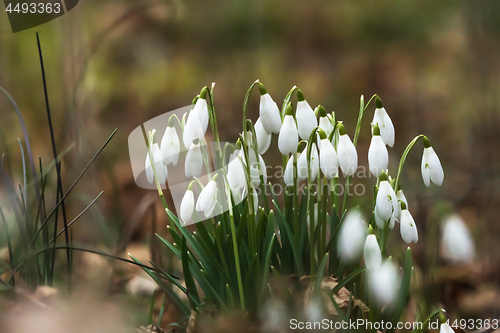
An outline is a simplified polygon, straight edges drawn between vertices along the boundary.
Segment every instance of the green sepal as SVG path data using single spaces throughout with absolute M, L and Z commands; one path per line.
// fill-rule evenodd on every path
M 267 94 L 267 90 L 265 86 L 260 81 L 258 84 L 259 91 L 261 95 L 263 95 Z
M 383 104 L 382 101 L 378 95 L 375 100 L 377 110 L 378 109 L 379 109 L 383 108 Z
M 297 101 L 300 102 L 305 100 L 305 98 L 303 93 L 299 88 L 297 91 Z

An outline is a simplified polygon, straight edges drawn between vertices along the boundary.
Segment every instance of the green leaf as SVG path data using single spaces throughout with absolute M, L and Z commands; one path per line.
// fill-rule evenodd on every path
M 358 275 L 366 271 L 367 271 L 366 267 L 360 267 L 351 273 L 346 277 L 342 279 L 342 281 L 337 284 L 332 290 L 333 293 L 336 293 L 350 281 L 353 279 Z

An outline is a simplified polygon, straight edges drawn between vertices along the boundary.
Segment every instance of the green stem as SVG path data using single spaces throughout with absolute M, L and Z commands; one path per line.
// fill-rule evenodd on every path
M 417 136 L 408 144 L 408 145 L 404 151 L 400 160 L 399 166 L 398 168 L 398 172 L 394 187 L 395 191 L 397 191 L 398 186 L 400 177 L 404 164 L 409 153 L 419 139 L 425 137 L 425 135 L 421 134 Z

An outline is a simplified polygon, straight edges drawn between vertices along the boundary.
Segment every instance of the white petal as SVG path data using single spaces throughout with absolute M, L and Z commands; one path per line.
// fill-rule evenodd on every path
M 366 237 L 366 224 L 357 208 L 349 211 L 347 214 L 339 232 L 338 247 L 338 252 L 341 259 L 347 263 L 353 262 L 361 257 Z
M 428 160 L 430 178 L 433 183 L 439 186 L 441 186 L 443 182 L 444 178 L 444 172 L 440 161 L 439 158 L 432 147 L 428 147 L 430 148 L 425 148 L 429 151 Z
M 318 151 L 315 143 L 314 142 L 311 148 L 310 170 L 310 180 L 311 182 L 315 180 L 319 171 L 319 160 Z
M 204 136 L 204 133 L 199 115 L 200 114 L 193 109 L 189 113 L 186 123 L 184 127 L 183 135 L 183 139 L 184 147 L 187 148 L 191 147 L 192 141 L 197 138 L 201 140 Z
M 193 109 L 193 112 L 197 113 L 199 118 L 202 131 L 202 137 L 204 136 L 207 130 L 209 121 L 209 116 L 207 102 L 205 99 L 199 98 L 196 102 L 196 103 Z
M 424 149 L 421 166 L 421 171 L 424 184 L 428 187 L 430 186 L 430 173 L 428 161 L 429 152 L 428 152 L 427 148 L 424 148 Z
M 267 93 L 260 96 L 260 116 L 262 119 L 262 124 L 267 133 L 271 134 L 272 133 L 279 133 L 281 126 L 281 119 L 279 109 L 277 105 L 273 100 L 271 96 Z
M 176 165 L 178 161 L 180 150 L 180 144 L 175 127 L 167 127 L 161 141 L 161 150 L 164 162 L 167 165 L 171 163 L 174 165 Z
M 413 242 L 417 243 L 418 239 L 418 233 L 417 228 L 415 222 L 413 218 L 407 209 L 401 211 L 401 219 L 400 226 L 401 236 L 404 241 L 409 245 L 412 241 Z
M 328 137 L 333 130 L 333 126 L 328 117 L 320 117 L 319 122 L 319 127 L 324 130 L 327 136 Z
M 284 176 L 284 182 L 286 186 L 293 186 L 294 182 L 293 173 L 293 156 L 291 156 L 288 161 L 285 169 Z M 297 159 L 300 158 L 300 153 L 297 154 Z
M 399 223 L 401 216 L 401 210 L 400 201 L 405 203 L 405 204 L 408 210 L 409 208 L 408 203 L 406 198 L 402 190 L 400 188 L 397 193 L 396 195 L 398 203 L 396 206 L 395 214 L 395 218 Z
M 357 169 L 358 162 L 358 158 L 357 153 L 355 147 L 347 134 L 339 136 L 339 141 L 337 149 L 339 164 L 341 168 L 343 173 L 347 175 L 354 175 Z
M 449 326 L 450 325 L 446 323 L 442 323 L 440 327 L 440 333 L 454 333 L 453 329 Z
M 211 207 L 213 211 L 214 206 L 213 202 L 215 201 L 216 188 L 216 182 L 212 180 L 203 188 L 203 189 L 200 193 L 200 194 L 196 203 L 196 210 L 200 212 L 205 212 L 205 211 L 210 209 Z
M 368 270 L 374 270 L 378 269 L 381 265 L 382 260 L 381 251 L 375 235 L 368 235 L 366 239 L 363 252 L 364 256 L 365 265 Z
M 474 259 L 475 255 L 475 248 L 474 241 L 467 226 L 460 216 L 455 214 L 447 217 L 443 222 L 441 234 L 441 253 L 445 259 L 453 263 L 459 263 L 468 262 Z
M 307 179 L 308 170 L 307 169 L 307 146 L 305 147 L 297 161 L 297 176 L 298 180 L 303 180 Z
M 161 151 L 158 144 L 156 143 L 155 142 L 151 148 L 151 152 L 153 157 L 154 165 L 154 172 L 156 172 L 156 175 L 160 184 L 164 184 L 166 182 L 167 176 L 167 169 L 164 164 L 162 156 Z
M 372 138 L 368 153 L 369 168 L 372 174 L 377 177 L 383 172 L 381 171 L 387 170 L 388 164 L 388 152 L 385 144 L 381 136 L 375 134 Z
M 374 213 L 375 221 L 378 228 L 382 230 L 385 226 L 387 221 L 385 221 L 378 216 L 377 211 L 375 208 Z
M 393 147 L 395 139 L 395 133 L 394 126 L 391 119 L 385 109 L 384 107 L 380 109 L 376 109 L 372 123 L 373 124 L 377 123 L 379 125 L 380 131 L 381 136 L 385 144 L 391 147 Z M 373 132 L 373 126 L 372 128 L 372 134 Z
M 262 124 L 261 118 L 259 116 L 259 118 L 255 124 L 255 130 L 257 138 L 257 142 L 258 146 L 259 154 L 264 154 L 268 149 L 270 145 L 271 141 L 271 134 L 267 132 L 264 128 Z
M 185 169 L 185 173 L 186 177 L 200 177 L 202 172 L 203 162 L 200 144 L 191 144 L 190 148 L 186 154 Z
M 333 146 L 328 139 L 323 139 L 320 143 L 320 150 L 319 155 L 321 171 L 328 179 L 334 178 L 338 173 L 338 167 L 339 167 L 337 155 Z
M 385 221 L 389 220 L 393 214 L 394 206 L 393 200 L 396 200 L 396 196 L 392 188 L 387 180 L 380 182 L 379 187 L 378 193 L 377 193 L 375 210 L 379 218 Z
M 293 116 L 287 115 L 284 119 L 283 124 L 281 127 L 278 138 L 278 146 L 280 151 L 283 155 L 287 155 L 291 153 L 296 153 L 297 149 L 298 139 L 298 134 L 296 125 Z
M 396 296 L 397 288 L 399 287 L 398 278 L 398 273 L 397 269 L 391 261 L 386 260 L 379 269 L 375 270 L 369 272 L 369 280 L 370 290 L 372 294 L 374 301 L 380 305 L 384 305 L 392 302 Z
M 195 203 L 194 196 L 193 192 L 191 190 L 187 190 L 185 193 L 180 206 L 180 214 L 181 220 L 185 223 L 186 223 L 191 219 L 193 212 Z
M 298 132 L 300 136 L 303 140 L 309 140 L 310 135 L 314 128 L 318 126 L 317 120 L 313 110 L 308 103 L 304 100 L 297 103 L 296 117 L 298 126 Z

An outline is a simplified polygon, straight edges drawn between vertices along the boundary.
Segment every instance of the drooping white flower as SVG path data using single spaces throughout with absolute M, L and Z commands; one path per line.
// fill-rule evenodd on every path
M 318 107 L 319 119 L 319 127 L 325 132 L 327 137 L 328 137 L 333 130 L 333 125 L 330 120 L 323 106 L 319 105 Z
M 441 234 L 441 255 L 448 261 L 454 263 L 459 263 L 468 262 L 474 259 L 475 253 L 475 247 L 473 239 L 467 226 L 459 215 L 453 214 L 453 215 L 446 217 L 443 222 Z
M 449 324 L 445 323 L 441 323 L 440 328 L 440 333 L 455 333 L 451 327 L 450 328 Z
M 164 162 L 167 165 L 171 163 L 175 166 L 178 161 L 180 150 L 180 144 L 176 129 L 173 125 L 173 118 L 170 118 L 168 126 L 165 131 L 165 132 L 161 141 L 161 150 Z
M 363 220 L 360 211 L 357 209 L 351 209 L 347 214 L 339 232 L 338 247 L 338 253 L 341 259 L 348 263 L 352 262 L 360 258 L 362 253 L 366 237 L 366 224 Z
M 271 134 L 267 132 L 264 128 L 262 124 L 261 118 L 259 117 L 254 127 L 257 138 L 257 141 L 259 154 L 264 154 L 268 149 L 270 145 L 271 141 Z
M 303 140 L 309 140 L 311 133 L 318 125 L 315 114 L 313 110 L 305 99 L 303 94 L 300 88 L 297 92 L 297 101 L 298 99 L 297 105 L 296 116 L 298 128 L 298 132 L 300 136 Z
M 380 134 L 385 144 L 391 147 L 393 147 L 395 139 L 395 133 L 394 126 L 391 119 L 383 106 L 381 99 L 377 95 L 376 100 L 376 107 L 372 124 L 372 134 L 373 132 L 373 125 L 378 124 L 380 130 Z
M 246 185 L 245 169 L 243 164 L 240 150 L 236 150 L 231 156 L 228 165 L 227 177 L 230 186 L 233 191 L 237 189 L 244 188 Z
M 439 158 L 430 144 L 429 140 L 424 136 L 424 149 L 421 167 L 421 172 L 424 183 L 428 188 L 430 185 L 430 181 L 439 186 L 441 186 L 443 182 L 444 178 L 444 172 Z
M 321 139 L 319 147 L 320 147 L 319 152 L 320 167 L 323 174 L 329 179 L 333 179 L 338 173 L 338 169 L 339 165 L 338 161 L 337 154 L 333 146 L 329 140 L 325 132 L 322 129 L 319 133 Z
M 298 138 L 298 133 L 295 121 L 292 114 L 292 108 L 290 102 L 287 107 L 285 116 L 279 133 L 278 140 L 278 147 L 282 155 L 294 154 L 297 150 Z
M 260 117 L 262 120 L 262 125 L 265 130 L 268 134 L 275 133 L 279 133 L 281 126 L 281 119 L 279 109 L 277 105 L 272 98 L 267 92 L 265 86 L 261 83 L 259 83 L 260 99 L 260 107 L 259 109 Z
M 385 144 L 380 134 L 380 130 L 378 124 L 374 124 L 373 134 L 369 148 L 368 155 L 369 167 L 372 174 L 377 177 L 385 170 L 387 170 L 388 164 L 388 152 Z
M 386 221 L 390 220 L 396 210 L 397 204 L 397 198 L 385 174 L 382 174 L 380 178 L 379 189 L 376 197 L 376 201 L 375 212 L 381 220 Z
M 205 217 L 209 217 L 214 210 L 217 200 L 217 190 L 216 175 L 212 180 L 209 181 L 209 182 L 201 192 L 196 203 L 196 211 L 203 212 Z
M 208 108 L 206 99 L 208 92 L 207 86 L 201 90 L 200 95 L 195 104 L 193 108 L 190 112 L 184 126 L 183 137 L 183 142 L 185 147 L 188 148 L 190 147 L 194 139 L 198 139 L 202 140 L 204 137 L 208 127 L 209 119 Z
M 397 290 L 399 286 L 398 279 L 398 273 L 397 269 L 394 265 L 390 260 L 386 260 L 380 267 L 379 269 L 373 270 L 369 272 L 369 282 L 370 290 L 372 294 L 374 300 L 380 306 L 388 304 L 392 302 L 396 296 Z
M 291 156 L 288 161 L 284 172 L 284 182 L 286 186 L 293 186 L 294 182 L 294 180 L 293 175 L 294 177 L 293 170 L 293 161 L 294 157 L 292 156 Z M 300 157 L 302 153 L 297 153 L 297 164 Z
M 307 172 L 308 174 L 307 165 L 307 153 L 306 146 L 298 158 L 297 161 L 297 179 L 299 180 L 303 180 L 307 179 Z
M 371 234 L 366 237 L 366 239 L 363 250 L 365 265 L 368 270 L 375 270 L 380 268 L 382 261 L 381 251 L 375 235 Z
M 200 177 L 201 175 L 203 165 L 203 161 L 200 143 L 196 138 L 191 145 L 186 155 L 185 166 L 185 173 L 186 177 Z
M 408 210 L 408 202 L 401 188 L 400 187 L 396 194 L 397 199 L 398 203 L 396 206 L 396 209 L 394 214 L 395 216 L 395 220 L 399 222 L 401 218 L 401 207 L 399 202 L 404 202 Z
M 183 139 L 184 147 L 189 148 L 195 139 L 199 140 L 203 138 L 204 134 L 202 126 L 201 121 L 197 112 L 193 108 L 189 113 L 186 123 L 184 127 L 183 135 Z
M 180 209 L 180 217 L 183 222 L 186 223 L 190 220 L 194 211 L 195 203 L 194 194 L 192 190 L 188 188 L 188 189 L 185 193 L 181 202 Z
M 310 180 L 311 182 L 315 180 L 319 171 L 319 158 L 317 148 L 314 142 L 311 147 L 311 151 L 309 167 L 310 167 Z M 307 148 L 307 144 L 302 153 L 298 159 L 297 164 L 297 176 L 299 180 L 303 180 L 307 179 L 308 173 L 307 152 L 308 146 Z
M 339 124 L 339 140 L 337 148 L 337 153 L 339 164 L 343 173 L 347 175 L 354 175 L 357 169 L 358 163 L 358 158 L 355 146 L 354 145 L 346 133 L 345 128 L 343 124 Z
M 145 164 L 146 175 L 148 180 L 151 185 L 154 181 L 154 172 L 156 172 L 156 175 L 160 184 L 164 184 L 166 182 L 168 171 L 166 166 L 164 165 L 161 151 L 159 146 L 156 142 L 150 147 L 150 151 L 147 154 Z M 152 167 L 150 155 L 152 157 L 154 168 Z
M 409 244 L 413 242 L 417 243 L 418 239 L 418 233 L 415 221 L 410 213 L 407 209 L 405 202 L 400 202 L 401 208 L 401 213 L 400 228 L 401 236 L 405 243 Z

